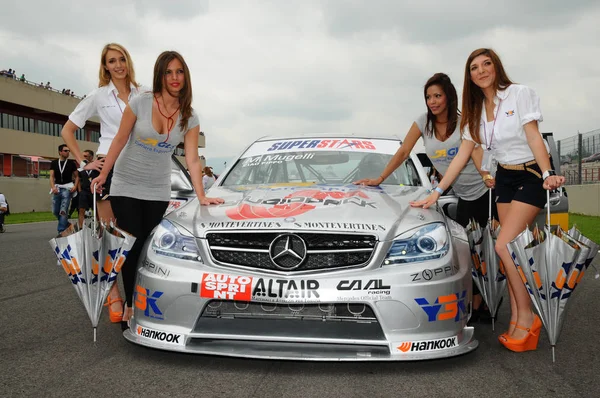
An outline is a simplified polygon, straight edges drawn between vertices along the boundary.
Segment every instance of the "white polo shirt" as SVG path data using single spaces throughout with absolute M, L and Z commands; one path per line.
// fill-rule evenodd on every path
M 126 104 L 118 97 L 118 91 L 111 80 L 108 85 L 97 88 L 92 91 L 79 103 L 75 109 L 69 116 L 69 120 L 80 128 L 84 127 L 87 120 L 97 115 L 100 120 L 100 133 L 99 146 L 97 150 L 97 154 L 102 155 L 107 155 L 111 143 L 117 133 Z M 150 91 L 149 89 L 141 86 L 137 88 L 132 84 L 128 101 L 141 92 Z
M 487 122 L 485 111 L 485 103 L 483 107 L 479 133 L 482 146 L 485 152 L 490 148 L 492 155 L 499 163 L 508 164 L 519 164 L 533 160 L 534 156 L 528 144 L 526 135 L 523 126 L 528 123 L 535 120 L 539 123 L 543 120 L 540 105 L 540 100 L 534 90 L 524 85 L 512 84 L 504 90 L 497 91 L 494 101 L 495 105 L 494 109 L 495 121 Z M 467 126 L 463 133 L 463 138 L 472 141 L 472 137 Z

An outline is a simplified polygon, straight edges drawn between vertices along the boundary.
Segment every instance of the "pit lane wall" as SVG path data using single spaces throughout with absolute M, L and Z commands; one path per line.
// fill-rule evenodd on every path
M 576 213 L 591 216 L 600 216 L 600 183 L 598 184 L 572 185 L 565 186 L 568 195 L 569 205 L 569 213 Z

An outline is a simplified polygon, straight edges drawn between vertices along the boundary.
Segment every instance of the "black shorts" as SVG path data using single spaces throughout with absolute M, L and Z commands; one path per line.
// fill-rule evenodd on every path
M 496 203 L 508 203 L 515 201 L 529 204 L 540 208 L 544 208 L 546 203 L 546 191 L 543 187 L 542 173 L 537 163 L 528 163 L 520 165 L 511 165 L 511 167 L 523 166 L 523 170 L 516 170 L 504 168 L 499 164 L 497 169 L 495 193 L 496 193 Z
M 459 198 L 456 213 L 456 221 L 464 227 L 466 228 L 471 219 L 475 219 L 476 221 L 482 228 L 486 226 L 489 218 L 489 191 L 486 191 L 480 198 L 470 201 Z M 497 220 L 498 218 L 496 204 L 492 200 L 492 218 Z M 494 198 L 494 192 L 492 189 L 492 198 Z
M 86 190 L 82 189 L 78 194 L 79 199 L 78 208 L 88 210 L 86 209 L 91 209 L 93 206 L 93 197 L 91 191 Z

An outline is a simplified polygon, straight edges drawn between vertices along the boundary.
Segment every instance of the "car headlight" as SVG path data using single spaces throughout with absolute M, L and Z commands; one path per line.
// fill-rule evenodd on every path
M 203 262 L 200 253 L 198 246 L 194 237 L 186 236 L 182 235 L 173 223 L 165 219 L 163 219 L 157 227 L 152 238 L 152 242 L 151 246 L 154 252 L 164 256 L 196 261 Z
M 394 241 L 384 260 L 383 264 L 386 265 L 423 261 L 440 258 L 447 254 L 449 250 L 449 237 L 444 223 L 437 222 L 409 231 L 398 236 Z

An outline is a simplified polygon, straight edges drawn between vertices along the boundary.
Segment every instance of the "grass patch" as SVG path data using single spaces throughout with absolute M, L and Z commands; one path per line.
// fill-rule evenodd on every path
M 575 225 L 581 231 L 583 235 L 587 237 L 596 243 L 600 243 L 600 217 L 569 213 L 569 228 Z
M 8 224 L 15 224 L 36 222 L 53 221 L 57 221 L 56 217 L 50 212 L 28 212 L 26 213 L 12 213 L 8 216 L 5 217 L 5 222 L 8 226 Z

